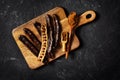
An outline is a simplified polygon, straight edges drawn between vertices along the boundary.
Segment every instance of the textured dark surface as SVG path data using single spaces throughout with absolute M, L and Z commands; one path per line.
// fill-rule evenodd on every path
M 120 10 L 119 3 L 120 5 L 120 0 L 0 0 L 0 80 L 120 80 L 120 19 Z M 63 57 L 43 67 L 36 70 L 33 70 L 29 69 L 21 53 L 13 39 L 11 32 L 13 28 L 24 23 L 41 14 L 55 7 L 60 6 L 65 8 L 67 16 L 72 10 L 76 11 L 79 15 L 80 14 L 90 9 L 95 10 L 97 14 L 97 19 L 93 22 L 83 26 L 82 27 L 77 29 L 76 32 L 81 42 L 81 46 L 76 50 L 71 52 L 68 60 L 67 60 Z

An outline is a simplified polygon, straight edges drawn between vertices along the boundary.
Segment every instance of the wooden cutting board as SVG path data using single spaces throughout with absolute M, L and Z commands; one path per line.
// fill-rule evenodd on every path
M 13 28 L 12 34 L 18 46 L 21 51 L 23 56 L 24 56 L 25 60 L 29 67 L 29 68 L 34 69 L 39 68 L 39 67 L 44 65 L 44 63 L 40 62 L 36 56 L 19 40 L 19 36 L 22 34 L 25 35 L 24 31 L 23 30 L 24 28 L 28 28 L 29 29 L 35 34 L 37 38 L 41 41 L 41 38 L 39 34 L 35 28 L 33 24 L 36 22 L 36 21 L 42 23 L 40 24 L 45 24 L 46 20 L 45 19 L 46 14 L 52 15 L 55 14 L 58 16 L 59 16 L 60 20 L 60 23 L 62 27 L 62 30 L 65 31 L 69 32 L 70 28 L 69 24 L 68 23 L 68 19 L 66 15 L 64 10 L 62 8 L 58 7 L 57 7 L 53 9 L 33 19 L 19 26 L 14 29 Z M 80 26 L 86 23 L 93 21 L 95 18 L 95 13 L 92 11 L 88 11 L 88 12 L 81 15 L 80 17 L 80 21 L 78 25 L 79 26 Z M 71 50 L 73 50 L 79 47 L 80 45 L 80 43 L 76 35 L 75 35 L 73 39 L 73 41 L 71 46 Z M 55 58 L 54 60 L 65 54 L 65 53 L 62 52 L 61 48 L 57 50 L 55 54 Z M 91 14 L 91 18 L 89 18 L 85 17 L 89 14 Z M 50 61 L 51 62 L 53 59 L 50 60 Z

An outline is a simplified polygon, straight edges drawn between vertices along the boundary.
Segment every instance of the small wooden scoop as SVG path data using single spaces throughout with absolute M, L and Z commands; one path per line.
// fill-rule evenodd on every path
M 61 37 L 62 47 L 62 51 L 65 52 L 66 52 L 66 45 L 68 41 L 68 32 L 62 32 Z

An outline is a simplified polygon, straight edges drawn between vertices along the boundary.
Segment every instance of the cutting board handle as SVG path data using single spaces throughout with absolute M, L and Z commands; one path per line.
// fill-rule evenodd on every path
M 96 14 L 95 11 L 91 10 L 85 12 L 81 15 L 80 16 L 80 20 L 78 24 L 78 26 L 79 26 L 83 25 L 92 21 L 96 18 Z

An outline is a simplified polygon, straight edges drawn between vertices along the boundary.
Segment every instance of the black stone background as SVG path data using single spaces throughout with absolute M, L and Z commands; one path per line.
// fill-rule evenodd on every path
M 120 9 L 119 4 L 120 6 L 120 0 L 0 0 L 0 80 L 120 80 L 120 19 Z M 91 23 L 85 25 L 79 28 L 77 28 L 76 33 L 78 37 L 81 42 L 81 46 L 77 49 L 74 51 L 70 52 L 69 59 L 67 60 L 66 61 L 64 57 L 62 57 L 44 67 L 34 70 L 29 69 L 24 59 L 13 38 L 11 33 L 12 29 L 30 20 L 55 7 L 57 6 L 61 6 L 65 9 L 67 16 L 71 11 L 75 11 L 79 14 L 81 14 L 86 11 L 90 9 L 95 10 L 97 14 L 97 17 L 95 21 Z

